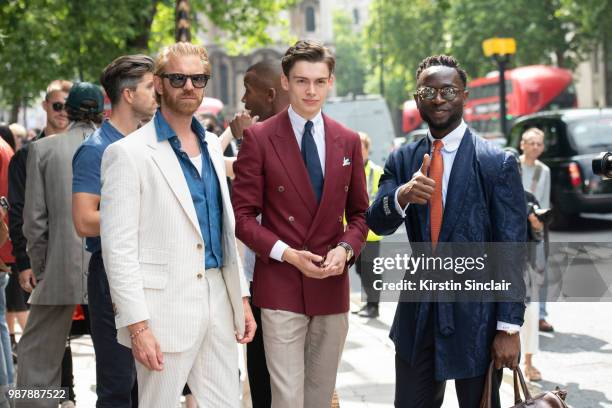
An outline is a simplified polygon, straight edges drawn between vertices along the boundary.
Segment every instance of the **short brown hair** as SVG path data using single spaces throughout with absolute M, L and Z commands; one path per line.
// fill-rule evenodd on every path
M 138 84 L 146 73 L 153 73 L 154 66 L 154 62 L 152 58 L 145 55 L 140 54 L 138 55 L 131 55 L 121 56 L 112 61 L 104 70 L 100 78 L 100 82 L 109 98 L 112 105 L 120 102 L 121 94 L 125 88 L 135 90 Z
M 45 100 L 49 100 L 48 99 L 51 93 L 59 91 L 67 93 L 69 93 L 71 88 L 72 88 L 73 83 L 71 81 L 58 79 L 60 80 L 55 80 L 50 83 L 47 87 L 45 96 Z
M 159 76 L 165 73 L 165 67 L 168 61 L 171 56 L 197 56 L 202 63 L 205 74 L 211 75 L 211 66 L 209 61 L 207 52 L 204 46 L 196 45 L 185 42 L 178 42 L 162 49 L 157 56 L 155 62 L 154 75 Z M 157 103 L 160 103 L 161 96 L 155 91 Z
M 318 42 L 311 40 L 300 40 L 287 50 L 281 61 L 284 75 L 288 77 L 290 71 L 297 61 L 302 61 L 302 60 L 315 63 L 318 62 L 325 62 L 329 69 L 330 75 L 333 74 L 335 66 L 335 59 L 330 50 Z

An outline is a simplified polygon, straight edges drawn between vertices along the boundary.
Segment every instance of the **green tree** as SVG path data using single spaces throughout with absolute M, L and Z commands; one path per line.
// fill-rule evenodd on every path
M 373 65 L 380 60 L 380 49 L 383 44 L 384 79 L 387 91 L 385 95 L 391 106 L 398 106 L 401 102 L 410 98 L 415 86 L 414 73 L 419 62 L 428 55 L 446 53 L 455 55 L 472 78 L 481 76 L 497 68 L 491 60 L 483 55 L 481 44 L 484 39 L 492 37 L 514 37 L 517 43 L 517 54 L 511 58 L 511 66 L 517 66 L 542 63 L 553 64 L 571 69 L 586 58 L 596 44 L 609 42 L 612 34 L 612 0 L 543 0 L 539 1 L 519 0 L 501 2 L 494 0 L 417 0 L 409 2 L 397 0 L 374 0 L 372 7 L 372 19 L 369 24 L 366 45 L 370 61 Z M 377 87 L 375 79 L 372 75 L 365 89 L 371 90 Z
M 342 96 L 349 94 L 357 95 L 363 94 L 367 70 L 367 65 L 363 47 L 363 37 L 361 33 L 355 31 L 351 18 L 348 13 L 342 10 L 335 10 L 333 17 L 333 26 L 335 45 L 336 68 L 335 69 L 336 85 L 337 95 Z
M 113 59 L 120 55 L 137 52 L 156 53 L 160 46 L 172 41 L 175 22 L 173 12 L 174 2 L 170 0 L 7 0 L 0 3 L 0 66 L 2 70 L 0 77 L 0 100 L 12 106 L 12 120 L 16 120 L 16 114 L 20 105 L 38 96 L 49 81 L 58 78 L 76 79 L 97 82 L 102 69 Z M 281 9 L 295 4 L 296 0 L 227 0 L 223 1 L 191 0 L 192 15 L 205 14 L 209 21 L 228 33 L 230 40 L 251 45 L 261 45 L 271 40 L 265 30 Z M 197 19 L 192 18 L 192 29 L 194 34 L 198 28 L 205 29 Z M 160 18 L 156 21 L 158 10 Z

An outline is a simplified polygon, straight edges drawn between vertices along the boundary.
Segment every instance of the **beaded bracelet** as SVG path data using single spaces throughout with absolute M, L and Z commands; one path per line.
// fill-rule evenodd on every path
M 132 340 L 134 339 L 144 331 L 148 329 L 148 326 L 144 326 L 136 331 L 134 333 L 130 334 L 130 339 Z

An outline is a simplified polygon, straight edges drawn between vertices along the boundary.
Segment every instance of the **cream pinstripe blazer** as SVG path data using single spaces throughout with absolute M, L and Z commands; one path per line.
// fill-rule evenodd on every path
M 192 346 L 204 320 L 205 300 L 209 297 L 204 292 L 204 245 L 191 195 L 178 160 L 168 141 L 158 142 L 154 122 L 151 121 L 140 129 L 107 148 L 102 159 L 102 191 L 100 208 L 102 251 L 115 310 L 119 342 L 129 347 L 130 341 L 127 326 L 146 319 L 161 347 L 162 352 L 180 352 Z M 242 297 L 250 295 L 238 255 L 234 231 L 235 221 L 227 184 L 222 152 L 217 136 L 206 132 L 208 150 L 221 187 L 223 210 L 223 245 L 224 263 L 222 271 L 234 315 L 234 325 L 238 333 L 244 333 L 244 317 Z

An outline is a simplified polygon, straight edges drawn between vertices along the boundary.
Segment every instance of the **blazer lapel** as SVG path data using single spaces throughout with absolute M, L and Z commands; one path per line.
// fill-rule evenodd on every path
M 317 202 L 315 194 L 312 188 L 310 180 L 299 149 L 289 117 L 287 109 L 279 117 L 276 136 L 272 139 L 274 148 L 276 151 L 280 161 L 284 167 L 288 176 L 291 180 L 298 194 L 313 218 L 317 209 Z
M 201 236 L 200 228 L 192 198 L 180 164 L 169 142 L 167 141 L 158 142 L 156 138 L 156 134 L 153 130 L 153 138 L 156 139 L 150 141 L 149 145 L 154 151 L 152 155 L 153 160 L 159 168 L 164 177 L 193 225 Z
M 444 242 L 448 240 L 458 219 L 462 214 L 462 209 L 467 190 L 474 181 L 475 174 L 473 165 L 474 161 L 475 150 L 471 132 L 467 129 L 463 137 L 454 160 L 446 196 L 443 218 L 439 241 Z
M 330 126 L 330 123 L 325 115 L 323 115 L 325 138 L 325 167 L 323 191 L 321 196 L 321 200 L 316 211 L 313 221 L 306 236 L 308 239 L 316 229 L 319 219 L 329 206 L 328 202 L 338 197 L 334 181 L 338 178 L 336 176 L 342 169 L 344 150 L 338 134 L 338 130 L 335 125 Z
M 415 207 L 421 231 L 421 237 L 424 242 L 430 241 L 429 205 L 410 204 Z M 430 144 L 428 138 L 423 138 L 419 146 L 415 150 L 412 168 L 408 170 L 411 172 L 405 176 L 407 181 L 412 179 L 413 174 L 419 170 L 423 162 L 423 157 L 426 153 L 430 154 Z

